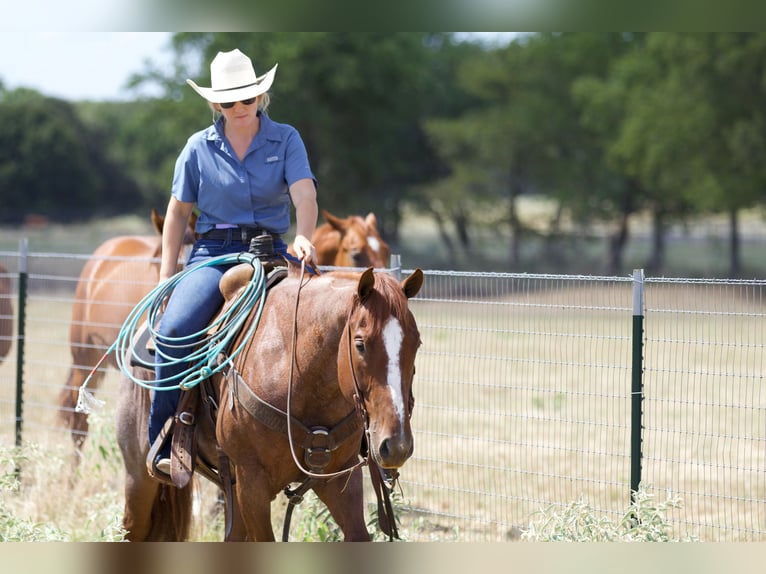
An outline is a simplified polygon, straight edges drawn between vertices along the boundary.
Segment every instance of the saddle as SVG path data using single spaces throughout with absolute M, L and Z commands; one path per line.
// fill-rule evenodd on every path
M 223 470 L 219 454 L 218 469 L 215 462 L 200 459 L 197 455 L 197 445 L 198 423 L 204 420 L 208 427 L 214 429 L 217 409 L 216 398 L 209 380 L 182 393 L 175 415 L 166 421 L 157 438 L 151 446 L 146 459 L 147 470 L 152 477 L 161 482 L 180 488 L 185 487 L 189 482 L 195 469 L 223 489 L 228 478 L 221 476 L 222 472 L 229 473 L 228 462 Z M 242 293 L 254 272 L 252 265 L 243 263 L 228 270 L 220 280 L 219 288 L 225 301 L 211 322 L 214 326 L 217 320 L 228 311 Z M 148 325 L 144 324 L 137 335 L 131 353 L 131 365 L 153 370 L 155 362 L 155 348 Z M 157 470 L 156 465 L 157 455 L 171 437 L 171 476 Z M 263 269 L 268 272 L 266 283 L 266 293 L 288 275 L 287 268 L 270 266 Z M 227 359 L 223 354 L 218 358 L 221 362 Z M 226 324 L 219 324 L 216 329 L 223 329 Z M 214 334 L 215 330 L 211 329 L 210 334 Z

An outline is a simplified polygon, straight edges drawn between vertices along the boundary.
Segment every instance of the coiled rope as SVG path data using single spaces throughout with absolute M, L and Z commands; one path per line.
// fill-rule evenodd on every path
M 76 412 L 89 412 L 89 407 L 100 403 L 86 389 L 93 374 L 108 355 L 114 351 L 117 365 L 123 375 L 140 386 L 158 391 L 187 390 L 225 368 L 242 350 L 253 334 L 258 325 L 265 301 L 266 283 L 263 266 L 254 254 L 245 252 L 215 257 L 186 268 L 157 286 L 139 301 L 125 320 L 116 339 L 80 387 Z M 183 278 L 202 268 L 221 265 L 233 265 L 248 262 L 254 269 L 253 275 L 241 294 L 228 309 L 202 330 L 182 337 L 162 336 L 162 345 L 169 349 L 184 349 L 181 359 L 172 357 L 155 344 L 155 356 L 161 357 L 164 365 L 174 365 L 183 363 L 185 367 L 177 375 L 155 380 L 146 380 L 135 377 L 129 365 L 135 342 L 143 322 L 139 321 L 145 312 L 151 339 L 156 342 L 159 336 L 155 328 L 165 300 Z M 240 343 L 226 354 L 226 360 L 219 362 L 219 356 L 228 349 L 233 338 L 237 335 L 254 308 L 256 315 Z

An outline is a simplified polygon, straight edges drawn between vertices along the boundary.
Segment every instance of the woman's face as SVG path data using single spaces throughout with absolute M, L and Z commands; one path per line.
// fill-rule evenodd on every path
M 216 104 L 216 107 L 224 117 L 227 122 L 246 124 L 254 121 L 257 116 L 258 108 L 260 97 L 252 98 L 242 101 L 235 101 L 229 108 L 229 104 Z

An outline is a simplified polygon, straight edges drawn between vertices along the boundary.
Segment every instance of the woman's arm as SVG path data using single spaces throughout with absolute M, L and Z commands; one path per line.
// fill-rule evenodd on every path
M 296 213 L 296 234 L 293 244 L 293 248 L 298 258 L 305 259 L 306 263 L 315 263 L 317 259 L 316 251 L 311 241 L 316 226 L 318 215 L 318 208 L 316 198 L 316 190 L 313 179 L 305 178 L 296 181 L 290 186 L 289 190 Z
M 167 209 L 164 224 L 162 238 L 162 252 L 160 272 L 160 283 L 177 273 L 178 260 L 185 233 L 194 204 L 180 201 L 171 196 Z

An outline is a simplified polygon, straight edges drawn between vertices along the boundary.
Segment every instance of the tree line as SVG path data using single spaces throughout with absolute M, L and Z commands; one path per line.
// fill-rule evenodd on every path
M 739 219 L 743 210 L 762 206 L 766 197 L 764 98 L 766 91 L 766 33 L 522 33 L 506 44 L 493 44 L 444 33 L 176 33 L 172 38 L 173 69 L 158 69 L 150 61 L 126 88 L 159 87 L 160 97 L 138 97 L 128 102 L 65 102 L 28 90 L 0 90 L 0 221 L 14 224 L 33 212 L 58 220 L 75 220 L 164 207 L 176 157 L 189 135 L 211 123 L 211 111 L 185 83 L 187 77 L 209 86 L 209 63 L 217 51 L 238 48 L 250 55 L 259 74 L 279 62 L 269 114 L 276 120 L 296 125 L 305 140 L 320 187 L 320 206 L 339 214 L 375 212 L 385 238 L 396 245 L 405 208 L 432 218 L 449 249 L 468 250 L 479 231 L 494 233 L 508 248 L 508 269 L 519 270 L 524 244 L 535 234 L 518 214 L 519 199 L 531 195 L 549 198 L 557 207 L 541 240 L 554 248 L 565 234 L 562 221 L 574 222 L 584 230 L 599 225 L 608 230 L 609 246 L 602 270 L 607 273 L 621 273 L 634 217 L 649 213 L 652 227 L 649 271 L 663 269 L 666 229 L 674 223 L 702 214 L 725 214 L 729 222 L 729 275 L 741 273 Z

